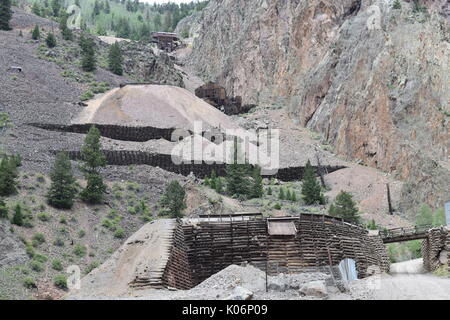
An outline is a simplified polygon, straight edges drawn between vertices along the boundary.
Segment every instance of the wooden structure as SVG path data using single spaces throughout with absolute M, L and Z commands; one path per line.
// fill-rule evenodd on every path
M 238 96 L 234 97 L 228 97 L 226 93 L 226 89 L 213 82 L 209 82 L 195 89 L 195 95 L 200 98 L 201 98 L 207 102 L 223 112 L 228 115 L 232 115 L 237 114 L 248 112 L 255 105 L 242 105 L 242 97 Z
M 159 49 L 163 50 L 167 52 L 171 52 L 178 48 L 180 44 L 180 40 L 176 33 L 162 32 L 154 32 L 151 34 L 152 40 L 152 42 L 157 44 Z
M 387 243 L 402 242 L 421 239 L 427 239 L 429 231 L 433 227 L 430 225 L 425 225 L 423 226 L 418 226 L 407 228 L 397 228 L 380 231 L 380 233 L 383 243 Z

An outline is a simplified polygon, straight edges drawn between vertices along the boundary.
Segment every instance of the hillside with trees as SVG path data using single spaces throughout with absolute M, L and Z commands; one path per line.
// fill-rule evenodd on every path
M 57 19 L 63 16 L 69 6 L 76 5 L 81 8 L 81 28 L 93 34 L 104 36 L 108 35 L 135 40 L 149 39 L 151 32 L 158 31 L 170 32 L 174 31 L 179 21 L 185 17 L 203 9 L 208 3 L 208 1 L 193 1 L 186 3 L 177 4 L 173 3 L 155 4 L 144 3 L 137 0 L 26 0 L 33 13 L 44 18 Z M 79 15 L 76 11 L 73 15 Z

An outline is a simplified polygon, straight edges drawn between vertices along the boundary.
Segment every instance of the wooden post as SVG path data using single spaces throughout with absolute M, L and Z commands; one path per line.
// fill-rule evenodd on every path
M 393 215 L 393 210 L 391 202 L 391 198 L 390 191 L 389 183 L 386 184 L 387 190 L 387 197 L 389 214 L 392 215 Z

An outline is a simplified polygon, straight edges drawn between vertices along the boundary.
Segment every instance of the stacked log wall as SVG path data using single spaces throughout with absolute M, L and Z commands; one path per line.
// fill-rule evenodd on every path
M 360 278 L 370 275 L 370 268 L 375 266 L 382 271 L 388 271 L 389 267 L 388 256 L 380 238 L 376 236 L 369 236 L 366 230 L 331 217 L 319 215 L 303 215 L 293 221 L 298 231 L 295 236 L 267 236 L 267 220 L 259 220 L 224 222 L 201 222 L 196 225 L 187 225 L 183 227 L 188 248 L 188 256 L 192 271 L 193 283 L 197 284 L 215 273 L 232 264 L 239 264 L 248 262 L 264 271 L 269 266 L 268 273 L 293 273 L 315 269 L 321 269 L 331 266 L 336 266 L 345 258 L 353 258 L 356 262 L 356 267 Z
M 422 241 L 422 245 L 421 250 L 423 259 L 423 263 L 425 270 L 429 272 L 433 272 L 441 266 L 441 263 L 439 259 L 441 251 L 446 250 L 450 244 L 450 233 L 446 229 L 442 228 L 436 228 L 429 230 L 427 238 Z
M 168 171 L 187 176 L 192 172 L 197 178 L 204 178 L 211 175 L 213 170 L 219 176 L 226 176 L 226 164 L 200 162 L 202 163 L 181 163 L 181 160 L 177 161 L 179 164 L 174 163 L 171 155 L 165 154 L 149 153 L 140 151 L 112 150 L 103 150 L 108 165 L 118 165 L 122 166 L 135 165 L 148 165 L 161 168 Z M 269 176 L 262 176 L 269 178 L 276 178 L 283 181 L 295 181 L 303 179 L 304 167 L 291 167 L 279 169 L 276 174 Z M 72 160 L 82 160 L 82 155 L 80 151 L 65 151 Z M 326 168 L 329 173 L 339 170 L 346 167 L 340 166 L 327 166 Z

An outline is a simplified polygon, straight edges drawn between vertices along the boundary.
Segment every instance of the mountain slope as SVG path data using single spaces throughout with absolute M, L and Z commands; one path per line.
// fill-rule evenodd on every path
M 370 166 L 389 172 L 406 181 L 402 194 L 402 211 L 414 210 L 420 202 L 426 202 L 434 207 L 442 206 L 450 190 L 450 175 L 448 162 L 450 99 L 448 87 L 449 61 L 448 4 L 441 1 L 425 1 L 418 10 L 413 3 L 401 1 L 401 9 L 396 9 L 382 1 L 345 0 L 341 1 L 295 0 L 212 0 L 196 23 L 201 25 L 189 61 L 203 78 L 219 81 L 233 95 L 242 95 L 245 103 L 273 104 L 287 106 L 294 120 L 321 133 L 324 140 L 334 146 L 335 152 L 349 159 L 357 159 Z

